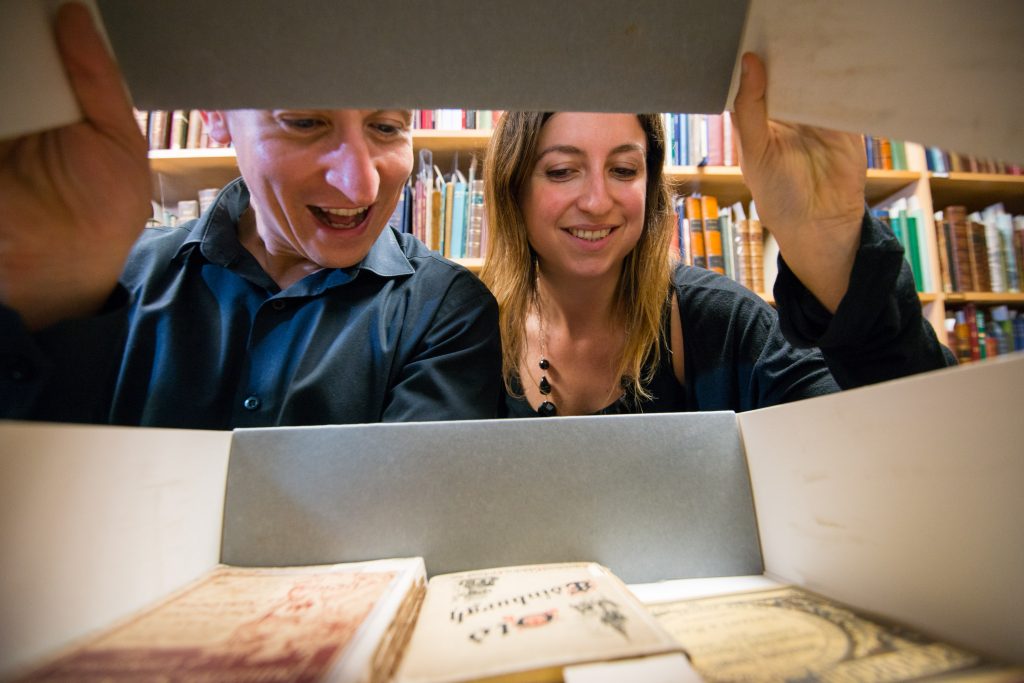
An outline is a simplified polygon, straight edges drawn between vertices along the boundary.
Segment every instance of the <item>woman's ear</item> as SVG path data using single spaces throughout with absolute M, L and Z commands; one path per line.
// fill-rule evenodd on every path
M 215 110 L 211 111 L 203 110 L 200 113 L 207 131 L 211 138 L 223 145 L 227 145 L 231 143 L 231 136 L 226 112 L 221 110 Z

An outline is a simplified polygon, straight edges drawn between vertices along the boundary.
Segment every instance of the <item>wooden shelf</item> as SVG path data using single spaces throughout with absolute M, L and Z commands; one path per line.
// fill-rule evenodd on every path
M 930 195 L 935 210 L 954 204 L 964 205 L 968 211 L 976 211 L 1000 201 L 1013 214 L 1024 214 L 1024 176 L 969 173 L 932 174 L 913 171 L 890 171 L 869 169 L 867 176 L 865 196 L 868 204 L 874 206 L 898 194 Z M 201 188 L 220 187 L 239 175 L 233 148 L 214 149 L 162 150 L 150 152 L 150 162 L 153 173 L 153 197 L 172 207 L 179 199 L 194 199 Z M 738 202 L 748 203 L 751 198 L 739 167 L 668 166 L 665 170 L 666 179 L 676 193 L 715 195 L 723 207 Z M 415 129 L 413 133 L 414 173 L 420 149 L 431 149 L 434 164 L 446 172 L 451 169 L 458 153 L 458 166 L 465 172 L 468 168 L 470 155 L 482 161 L 491 134 L 490 130 L 452 131 Z M 967 292 L 961 293 L 926 292 L 918 294 L 930 320 L 940 332 L 946 309 L 969 303 L 988 305 L 1005 304 L 1024 307 L 1024 293 Z M 474 273 L 480 273 L 484 259 L 460 259 L 461 263 Z M 772 303 L 771 293 L 760 293 L 761 297 Z
M 414 149 L 429 148 L 435 151 L 478 151 L 482 153 L 487 147 L 491 135 L 491 130 L 457 130 L 453 131 L 422 129 L 413 129 Z
M 1024 293 L 969 292 L 963 292 L 961 293 L 945 293 L 943 296 L 946 303 L 955 305 L 968 303 L 972 303 L 988 305 L 1009 304 L 1019 305 L 1024 304 Z
M 1002 202 L 1009 213 L 1016 214 L 1024 213 L 1024 176 L 972 173 L 951 173 L 947 174 L 931 174 L 929 179 L 934 209 L 938 211 L 950 205 L 964 205 L 968 212 L 979 211 L 994 203 Z
M 483 258 L 463 258 L 459 259 L 451 259 L 455 262 L 465 267 L 472 272 L 476 274 L 479 274 L 483 266 L 484 260 Z
M 195 199 L 199 190 L 211 187 L 219 188 L 238 176 L 236 157 L 234 148 L 211 148 L 213 149 L 151 150 L 149 156 L 152 174 L 153 198 L 161 204 L 172 206 L 181 199 Z M 441 130 L 413 130 L 414 162 L 414 171 L 418 161 L 419 150 L 426 148 L 432 150 L 434 164 L 446 172 L 451 169 L 456 153 L 459 153 L 459 168 L 468 169 L 470 155 L 477 156 L 481 164 L 490 136 L 490 130 L 442 131 Z
M 739 167 L 717 167 L 667 166 L 665 172 L 666 178 L 679 194 L 703 194 L 717 196 L 720 206 L 727 206 L 736 202 L 749 203 L 751 196 L 746 186 Z M 924 174 L 914 171 L 900 171 L 868 169 L 865 194 L 868 205 L 874 205 L 922 179 Z
M 150 166 L 152 173 L 152 195 L 154 200 L 166 206 L 174 206 L 180 199 L 197 199 L 198 191 L 205 188 L 220 188 L 239 175 L 234 148 L 210 148 L 212 149 L 154 150 L 149 151 Z

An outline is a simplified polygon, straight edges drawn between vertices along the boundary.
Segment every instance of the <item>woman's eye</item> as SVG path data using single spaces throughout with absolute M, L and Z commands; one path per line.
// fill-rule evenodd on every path
M 638 177 L 639 173 L 639 169 L 628 167 L 616 167 L 612 169 L 612 174 L 616 177 L 622 179 L 632 179 Z
M 553 180 L 566 180 L 570 178 L 573 172 L 572 169 L 566 168 L 555 168 L 546 170 L 545 173 L 546 177 Z

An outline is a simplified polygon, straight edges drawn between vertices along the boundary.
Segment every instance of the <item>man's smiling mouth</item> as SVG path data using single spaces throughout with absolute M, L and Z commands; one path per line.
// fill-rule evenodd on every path
M 308 207 L 314 215 L 320 222 L 324 223 L 333 228 L 340 229 L 349 229 L 357 227 L 364 221 L 370 207 L 344 208 L 325 208 L 314 206 Z

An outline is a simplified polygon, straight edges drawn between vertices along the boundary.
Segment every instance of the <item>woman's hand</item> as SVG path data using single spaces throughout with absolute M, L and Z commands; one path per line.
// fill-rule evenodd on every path
M 84 116 L 82 121 L 60 128 L 0 142 L 0 301 L 18 312 L 30 329 L 37 330 L 64 319 L 89 315 L 100 308 L 115 286 L 128 253 L 150 213 L 149 199 L 151 191 L 146 142 L 139 132 L 118 68 L 93 24 L 89 11 L 78 3 L 68 3 L 59 8 L 54 28 L 63 64 Z
M 734 102 L 734 121 L 740 144 L 742 173 L 754 199 L 761 222 L 777 239 L 781 254 L 792 271 L 826 308 L 834 312 L 846 291 L 858 245 L 865 206 L 866 154 L 861 136 L 812 127 L 771 121 L 767 118 L 765 65 L 755 54 L 743 54 L 740 87 Z

